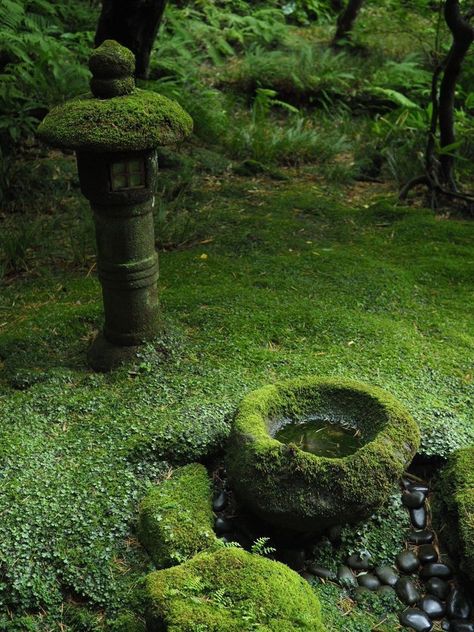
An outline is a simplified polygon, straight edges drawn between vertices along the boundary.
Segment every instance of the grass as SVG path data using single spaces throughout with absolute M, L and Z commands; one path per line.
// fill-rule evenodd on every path
M 150 562 L 133 541 L 138 502 L 148 488 L 165 474 L 168 462 L 189 462 L 219 449 L 227 435 L 233 410 L 243 394 L 264 383 L 301 374 L 338 375 L 363 380 L 387 388 L 407 406 L 422 428 L 424 453 L 445 455 L 456 447 L 474 442 L 470 410 L 472 399 L 472 346 L 470 305 L 472 301 L 472 223 L 438 218 L 427 210 L 396 207 L 390 198 L 345 205 L 349 190 L 329 189 L 312 177 L 283 181 L 226 177 L 225 182 L 205 175 L 193 184 L 199 192 L 193 202 L 200 210 L 200 240 L 189 248 L 161 252 L 161 300 L 168 327 L 158 347 L 167 349 L 164 356 L 148 346 L 134 367 L 106 376 L 92 374 L 86 367 L 85 351 L 101 319 L 100 289 L 93 273 L 33 272 L 3 288 L 0 311 L 1 402 L 0 443 L 2 469 L 0 507 L 3 518 L 0 547 L 4 579 L 0 589 L 0 603 L 15 611 L 46 608 L 47 616 L 35 630 L 57 630 L 58 621 L 68 625 L 62 601 L 90 603 L 96 610 L 94 622 L 133 606 L 136 584 Z

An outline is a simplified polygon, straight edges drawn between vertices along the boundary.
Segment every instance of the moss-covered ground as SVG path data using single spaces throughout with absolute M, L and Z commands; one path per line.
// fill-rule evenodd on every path
M 28 255 L 38 264 L 23 276 L 6 278 L 0 297 L 1 412 L 0 419 L 0 566 L 1 630 L 99 630 L 122 610 L 134 607 L 136 584 L 152 565 L 134 537 L 139 502 L 151 485 L 166 476 L 170 463 L 196 461 L 219 449 L 227 435 L 232 414 L 244 393 L 265 383 L 302 374 L 344 376 L 381 386 L 397 396 L 420 424 L 424 453 L 446 455 L 454 448 L 474 442 L 472 418 L 472 296 L 473 225 L 466 220 L 436 216 L 428 209 L 399 207 L 393 199 L 371 190 L 327 186 L 314 173 L 287 171 L 288 179 L 197 176 L 183 205 L 195 222 L 186 245 L 160 252 L 160 294 L 168 328 L 157 343 L 145 348 L 135 364 L 109 375 L 95 375 L 86 366 L 86 349 L 101 322 L 100 287 L 93 270 L 92 245 L 86 241 L 84 265 L 78 268 L 58 254 L 68 235 L 85 211 L 75 188 L 52 199 L 50 212 L 64 215 L 54 225 L 47 210 L 43 220 L 51 229 L 49 240 Z M 335 596 L 330 615 L 335 622 L 342 611 Z

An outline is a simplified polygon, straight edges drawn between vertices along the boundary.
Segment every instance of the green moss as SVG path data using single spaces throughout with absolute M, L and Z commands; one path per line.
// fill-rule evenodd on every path
M 414 455 L 419 445 L 420 435 L 414 420 L 394 398 L 380 389 L 348 380 L 304 377 L 261 388 L 247 396 L 240 406 L 234 422 L 227 455 L 228 472 L 235 489 L 256 512 L 272 522 L 300 530 L 321 530 L 330 525 L 356 521 L 369 516 L 386 500 L 403 471 Z M 321 457 L 302 451 L 295 445 L 283 445 L 271 437 L 280 417 L 296 419 L 319 414 L 325 418 L 344 421 L 361 432 L 366 442 L 355 454 L 337 459 Z
M 382 596 L 376 593 L 365 595 L 363 599 L 356 604 L 353 600 L 342 594 L 339 586 L 330 582 L 316 584 L 314 590 L 320 601 L 322 610 L 324 628 L 326 632 L 366 632 L 374 630 L 382 632 L 392 632 L 399 629 L 398 618 L 398 613 L 400 609 L 400 603 L 395 595 L 391 596 Z
M 134 151 L 150 149 L 160 145 L 167 145 L 180 141 L 192 132 L 192 121 L 188 114 L 175 102 L 154 92 L 135 89 L 130 95 L 98 100 L 89 94 L 80 96 L 52 109 L 38 128 L 38 135 L 43 141 L 56 147 L 87 151 Z
M 164 568 L 183 562 L 201 551 L 218 546 L 213 530 L 212 492 L 210 479 L 204 466 L 199 464 L 190 464 L 174 471 L 171 477 L 151 489 L 140 504 L 139 521 L 139 537 L 151 556 L 157 567 Z
M 442 537 L 446 542 L 451 553 L 459 561 L 461 570 L 474 582 L 474 446 L 453 453 L 450 457 L 438 480 L 433 511 L 435 523 Z
M 89 60 L 89 67 L 94 77 L 102 79 L 117 79 L 133 75 L 135 68 L 135 57 L 132 51 L 113 40 L 105 40 L 99 47 L 92 51 Z
M 320 609 L 318 600 L 307 583 L 286 566 L 232 547 L 212 553 L 202 553 L 183 565 L 148 575 L 146 585 L 149 602 L 148 619 L 151 626 L 173 632 L 244 632 L 257 629 L 263 632 L 322 632 Z
M 91 215 L 70 174 L 75 168 L 73 159 L 56 158 L 58 167 L 67 163 L 68 171 L 47 173 L 52 195 L 32 208 L 25 204 L 24 221 L 38 220 L 41 237 L 24 257 L 28 271 L 9 278 L 0 291 L 0 450 L 2 479 L 0 547 L 4 572 L 0 586 L 0 608 L 28 612 L 45 611 L 50 621 L 61 620 L 62 595 L 71 589 L 91 605 L 98 604 L 112 618 L 120 608 L 129 609 L 130 585 L 151 566 L 148 554 L 133 546 L 137 506 L 151 485 L 164 476 L 170 464 L 196 462 L 220 448 L 229 431 L 232 416 L 244 394 L 271 382 L 308 374 L 355 378 L 387 388 L 411 411 L 422 430 L 422 451 L 444 456 L 457 447 L 474 442 L 472 419 L 472 276 L 466 263 L 473 257 L 473 222 L 435 217 L 429 210 L 404 208 L 385 198 L 365 207 L 347 203 L 338 188 L 293 175 L 285 184 L 260 178 L 258 184 L 227 176 L 219 181 L 197 176 L 169 209 L 165 222 L 176 231 L 161 254 L 160 294 L 167 325 L 166 334 L 142 349 L 134 365 L 104 377 L 90 372 L 85 353 L 102 319 L 101 288 L 91 269 L 95 253 L 92 229 L 84 242 L 84 228 Z M 381 538 L 362 534 L 361 540 L 372 552 Z M 2 241 L 13 234 L 11 228 L 0 235 Z

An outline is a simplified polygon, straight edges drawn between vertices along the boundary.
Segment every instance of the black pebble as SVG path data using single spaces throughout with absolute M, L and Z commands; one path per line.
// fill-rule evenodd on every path
M 429 632 L 432 628 L 433 624 L 427 615 L 423 611 L 413 608 L 409 608 L 401 613 L 399 619 L 401 624 L 406 627 L 409 627 L 417 632 Z
M 379 567 L 375 570 L 376 574 L 383 584 L 393 587 L 397 582 L 399 578 L 398 574 L 396 572 L 392 567 L 388 566 Z
M 376 592 L 380 595 L 392 596 L 396 594 L 394 588 L 390 586 L 386 585 L 382 585 Z
M 427 516 L 426 511 L 424 507 L 421 507 L 417 509 L 410 509 L 410 518 L 413 526 L 417 529 L 425 529 L 427 522 Z
M 408 577 L 401 577 L 396 584 L 395 588 L 397 595 L 402 602 L 408 605 L 413 605 L 420 599 L 420 595 L 413 581 Z
M 410 543 L 418 545 L 423 544 L 431 543 L 434 538 L 433 532 L 426 530 L 422 530 L 420 531 L 411 531 L 408 535 L 408 539 Z
M 214 498 L 213 503 L 213 509 L 215 512 L 219 512 L 223 510 L 226 504 L 226 496 L 224 492 L 221 492 Z
M 362 555 L 357 554 L 353 554 L 347 559 L 346 563 L 349 567 L 355 570 L 359 570 L 364 571 L 369 570 L 371 567 L 370 558 L 370 554 Z
M 446 606 L 448 619 L 468 619 L 471 613 L 471 606 L 465 594 L 459 588 L 453 588 L 448 596 Z
M 344 565 L 340 565 L 337 573 L 337 577 L 341 586 L 348 588 L 351 587 L 357 587 L 358 583 L 356 578 L 350 569 L 350 568 Z
M 303 569 L 305 564 L 305 551 L 302 549 L 280 549 L 278 555 L 278 559 L 294 570 L 299 571 Z
M 437 597 L 431 595 L 427 595 L 422 598 L 418 604 L 419 608 L 425 612 L 430 618 L 435 620 L 440 619 L 445 615 L 446 609 L 444 605 Z
M 411 573 L 415 572 L 418 568 L 420 564 L 419 560 L 414 552 L 409 550 L 404 550 L 397 555 L 396 560 L 397 567 L 403 572 L 407 573 Z
M 424 544 L 419 547 L 418 552 L 418 558 L 422 564 L 426 564 L 436 562 L 438 561 L 438 554 L 435 548 L 430 544 Z
M 408 487 L 408 491 L 413 492 L 419 492 L 423 493 L 425 497 L 429 494 L 429 489 L 427 485 L 420 483 L 421 484 L 416 483 L 418 484 L 412 484 Z
M 308 583 L 312 583 L 318 581 L 314 576 L 314 575 L 308 572 L 302 572 L 301 575 L 301 577 L 307 581 Z
M 425 495 L 419 491 L 404 491 L 402 495 L 402 502 L 404 506 L 410 509 L 416 509 L 422 507 L 425 499 Z
M 444 620 L 441 624 L 441 629 L 444 631 L 449 631 L 451 628 L 450 622 L 448 620 Z
M 438 577 L 444 579 L 448 579 L 451 575 L 451 569 L 447 565 L 440 563 L 429 563 L 422 567 L 420 574 L 420 577 L 425 580 L 434 577 Z
M 445 600 L 449 592 L 449 584 L 441 578 L 437 577 L 432 577 L 426 582 L 425 586 L 427 593 L 431 594 L 435 596 L 441 600 Z
M 381 585 L 381 583 L 377 576 L 373 574 L 367 573 L 357 576 L 359 586 L 368 588 L 370 590 L 377 590 Z
M 328 531 L 327 535 L 328 539 L 334 544 L 338 544 L 341 540 L 342 530 L 342 526 L 340 525 L 336 525 L 332 527 Z
M 336 574 L 332 571 L 326 568 L 319 566 L 315 564 L 311 564 L 307 569 L 316 576 L 323 579 L 334 580 L 336 579 Z
M 362 586 L 360 586 L 355 589 L 354 593 L 354 597 L 356 601 L 358 601 L 362 600 L 364 596 L 370 594 L 371 591 L 366 587 Z
M 449 630 L 452 632 L 474 632 L 474 624 L 473 622 L 454 620 L 451 623 Z
M 228 533 L 233 530 L 232 529 L 232 524 L 226 519 L 219 517 L 217 518 L 216 518 L 214 526 L 216 534 L 219 535 L 223 534 Z

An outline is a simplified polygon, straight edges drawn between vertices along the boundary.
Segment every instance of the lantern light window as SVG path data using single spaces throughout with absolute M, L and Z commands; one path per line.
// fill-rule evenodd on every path
M 133 159 L 135 160 L 124 161 L 112 163 L 110 170 L 111 190 L 116 191 L 131 189 L 145 188 L 146 184 L 145 180 L 145 170 L 144 161 L 139 159 Z

